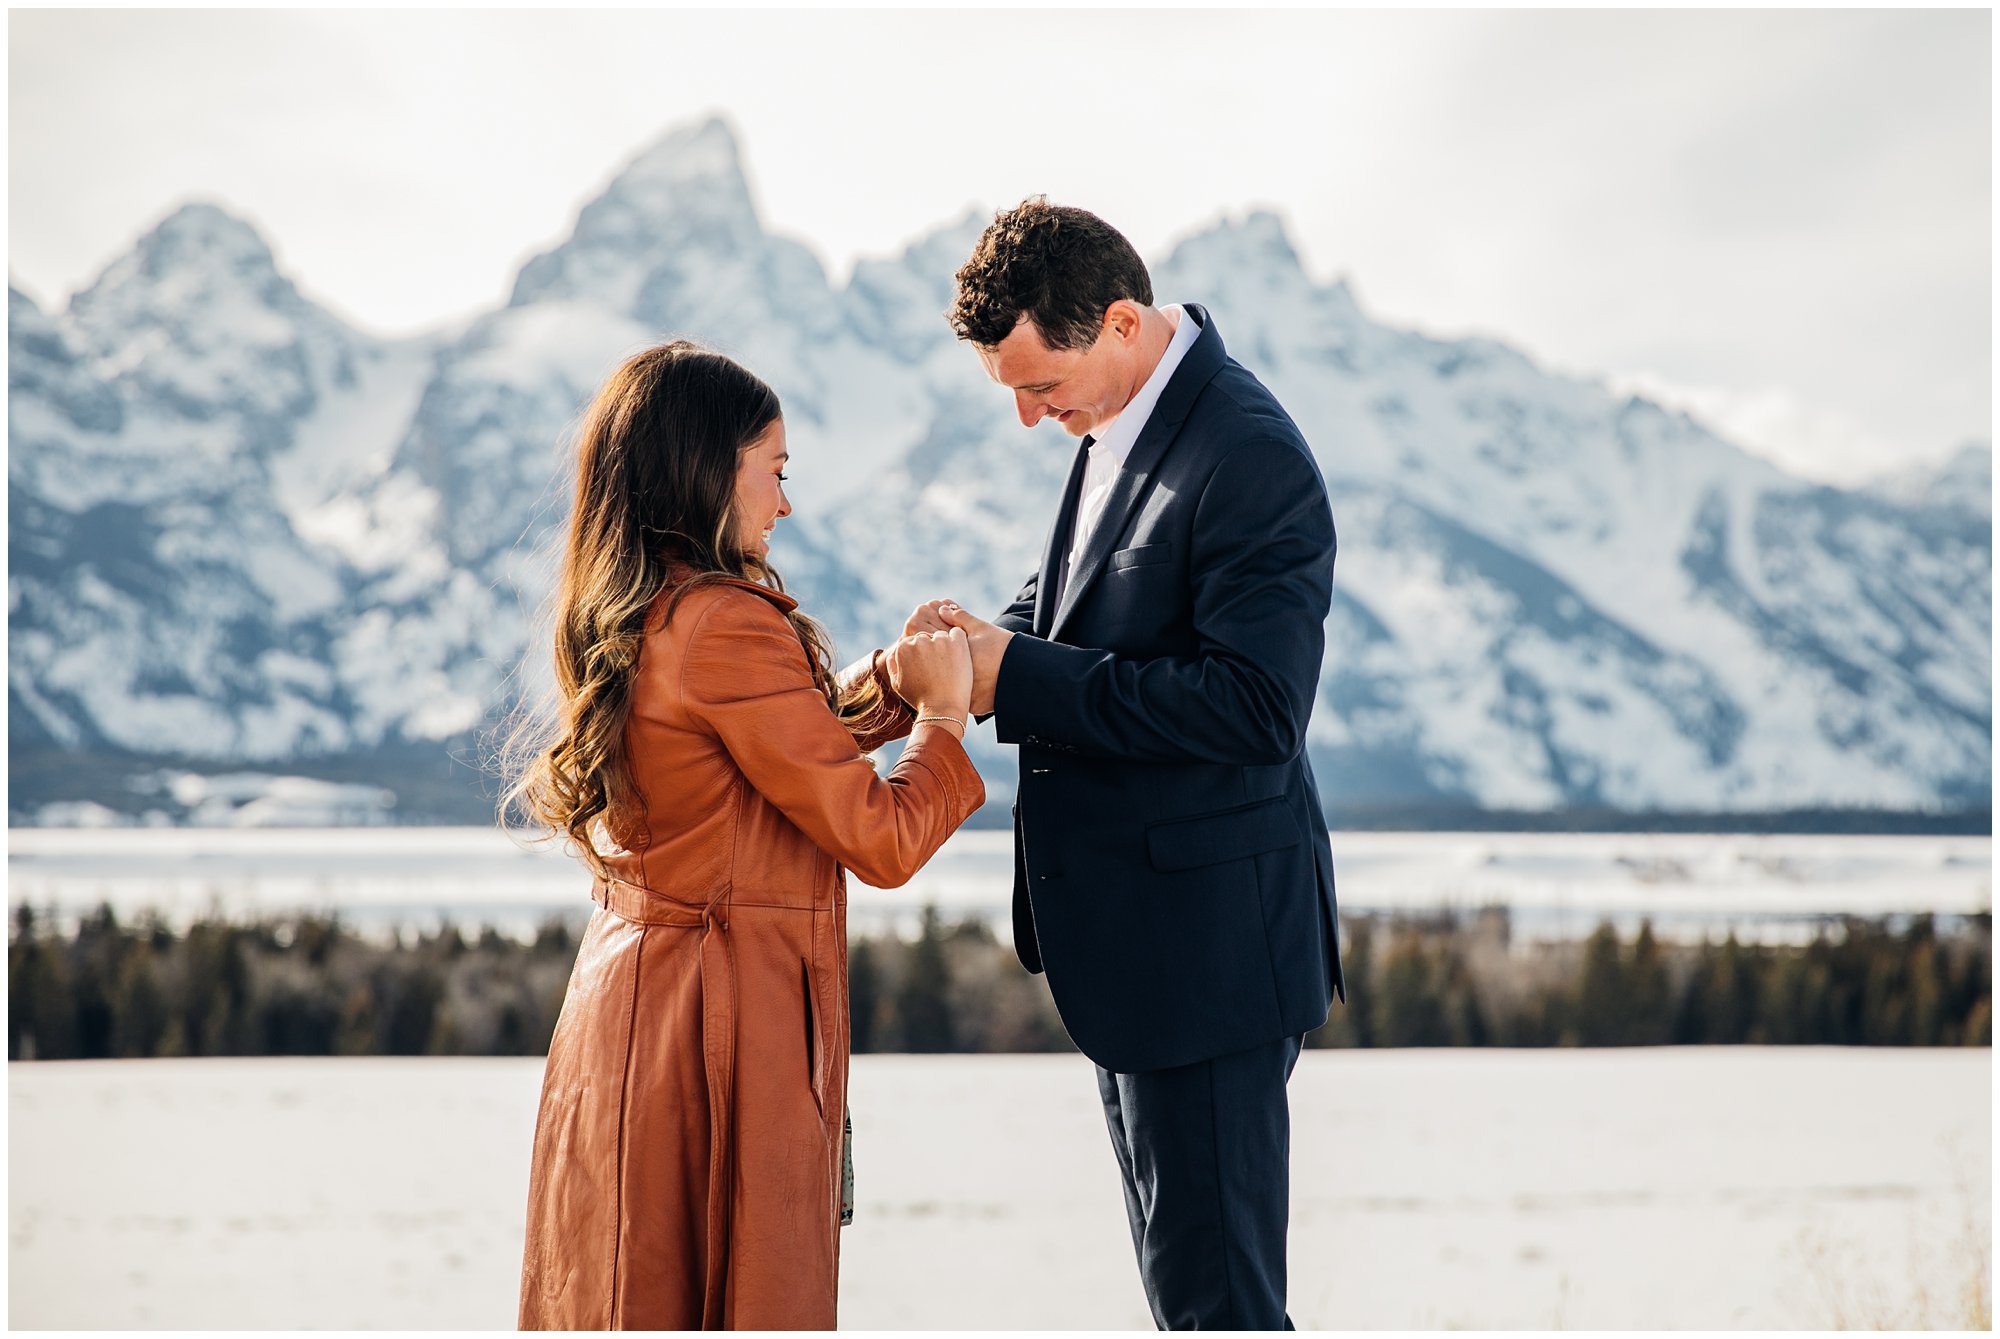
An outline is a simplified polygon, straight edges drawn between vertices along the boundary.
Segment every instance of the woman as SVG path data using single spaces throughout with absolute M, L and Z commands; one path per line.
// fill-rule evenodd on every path
M 916 632 L 845 677 L 833 675 L 826 635 L 798 610 L 767 563 L 772 527 L 791 511 L 782 487 L 787 448 L 778 399 L 761 381 L 725 357 L 677 341 L 630 358 L 600 390 L 582 430 L 568 544 L 556 599 L 555 659 L 562 712 L 555 738 L 537 753 L 511 795 L 532 818 L 574 841 L 594 873 L 595 902 L 550 1047 L 534 1141 L 519 1321 L 522 1328 L 834 1328 L 848 1045 L 844 868 L 883 888 L 904 884 L 985 798 L 962 744 L 972 671 L 962 632 Z M 893 770 L 880 778 L 864 753 L 907 732 L 910 741 Z M 942 627 L 928 605 L 911 626 Z

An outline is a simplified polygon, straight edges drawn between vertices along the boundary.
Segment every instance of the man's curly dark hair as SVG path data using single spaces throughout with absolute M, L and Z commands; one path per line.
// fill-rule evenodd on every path
M 956 300 L 946 315 L 959 338 L 990 349 L 1006 339 L 1026 312 L 1050 349 L 1087 349 L 1098 337 L 1107 308 L 1115 301 L 1128 300 L 1150 306 L 1153 300 L 1150 276 L 1141 258 L 1125 237 L 1103 220 L 1083 209 L 1050 205 L 1045 196 L 1034 196 L 999 214 L 981 236 L 966 264 L 956 274 Z

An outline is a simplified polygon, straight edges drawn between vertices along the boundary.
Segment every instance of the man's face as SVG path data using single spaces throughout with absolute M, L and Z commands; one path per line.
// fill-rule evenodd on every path
M 985 370 L 994 381 L 1013 390 L 1020 422 L 1031 428 L 1045 418 L 1056 418 L 1072 436 L 1081 437 L 1111 420 L 1129 403 L 1139 386 L 1133 379 L 1139 329 L 1138 310 L 1131 302 L 1113 303 L 1094 343 L 1085 349 L 1051 349 L 1027 314 L 998 346 L 976 346 Z

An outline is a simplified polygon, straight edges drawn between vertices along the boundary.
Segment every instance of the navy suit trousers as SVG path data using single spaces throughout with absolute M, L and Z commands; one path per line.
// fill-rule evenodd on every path
M 1285 1308 L 1289 1125 L 1286 1085 L 1302 1047 L 1302 1034 L 1186 1066 L 1129 1074 L 1096 1068 L 1109 1131 L 1122 1174 L 1126 1205 L 1143 1284 L 1159 1329 L 1292 1330 Z

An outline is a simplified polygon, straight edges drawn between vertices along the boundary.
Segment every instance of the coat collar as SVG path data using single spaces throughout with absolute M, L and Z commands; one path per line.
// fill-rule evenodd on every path
M 723 579 L 726 584 L 751 591 L 763 597 L 778 607 L 781 612 L 789 613 L 798 607 L 799 602 L 795 597 L 767 586 L 745 579 L 729 577 Z
M 1182 308 L 1201 325 L 1201 332 L 1168 381 L 1120 471 L 1078 563 L 1063 586 L 1061 607 L 1044 613 L 1041 600 L 1037 602 L 1038 636 L 1055 638 L 1091 583 L 1101 574 L 1130 515 L 1145 490 L 1152 473 L 1176 437 L 1196 398 L 1227 362 L 1226 352 L 1212 317 L 1203 306 L 1186 302 Z M 1087 442 L 1079 449 L 1038 583 L 1038 590 L 1053 590 L 1073 531 L 1082 475 L 1089 448 Z
M 788 614 L 798 607 L 798 600 L 789 594 L 747 579 L 718 574 L 717 583 L 750 591 L 768 600 L 782 612 Z M 656 599 L 656 603 L 670 595 L 672 591 L 697 571 L 692 566 L 676 560 L 669 564 L 667 586 Z

